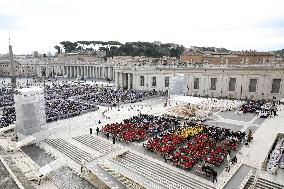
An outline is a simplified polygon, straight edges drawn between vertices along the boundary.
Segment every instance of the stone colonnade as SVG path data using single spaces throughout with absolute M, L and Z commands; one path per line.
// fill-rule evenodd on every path
M 133 88 L 135 85 L 135 80 L 133 76 L 133 73 L 116 72 L 115 71 L 115 75 L 116 81 L 115 79 L 116 85 L 116 87 L 119 88 L 133 89 Z
M 115 78 L 115 71 L 114 67 L 110 67 L 94 65 L 46 65 L 44 66 L 39 66 L 37 70 L 37 75 L 40 77 L 45 76 L 49 77 L 60 76 L 65 76 L 71 78 L 79 77 L 94 78 L 101 78 L 114 80 Z

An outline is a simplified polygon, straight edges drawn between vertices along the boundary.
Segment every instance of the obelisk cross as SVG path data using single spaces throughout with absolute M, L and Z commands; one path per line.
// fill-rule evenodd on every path
M 16 84 L 15 69 L 15 64 L 13 56 L 12 45 L 10 43 L 10 37 L 9 40 L 9 55 L 10 69 L 11 85 L 14 90 L 16 88 Z

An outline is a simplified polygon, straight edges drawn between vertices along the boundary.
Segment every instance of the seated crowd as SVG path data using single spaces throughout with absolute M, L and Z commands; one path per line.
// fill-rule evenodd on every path
M 198 103 L 196 107 L 199 109 L 207 110 L 212 111 L 230 111 L 238 109 L 244 102 L 239 100 L 233 100 L 221 99 L 211 98 L 207 98 L 207 99 L 199 103 Z
M 260 117 L 267 118 L 267 117 L 272 115 L 277 116 L 277 111 L 276 104 L 275 102 L 271 103 L 263 101 L 255 100 L 251 100 L 241 106 L 238 110 L 238 112 L 245 113 L 254 113 L 260 116 Z
M 133 116 L 132 118 L 126 119 L 123 122 L 119 123 L 114 123 L 103 126 L 102 131 L 104 133 L 108 135 L 110 134 L 117 137 L 122 140 L 129 142 L 138 141 L 142 141 L 146 139 L 148 137 L 154 136 L 163 131 L 172 127 L 175 127 L 178 123 L 178 121 L 174 119 L 160 117 L 152 115 L 145 114 L 141 114 L 138 116 Z
M 261 107 L 266 103 L 263 101 L 248 101 L 248 102 L 242 105 L 242 106 L 238 109 L 244 113 L 255 113 L 256 111 L 261 109 Z
M 147 141 L 146 149 L 160 154 L 164 157 L 165 161 L 170 160 L 172 161 L 174 165 L 181 167 L 185 169 L 190 169 L 198 163 L 205 163 L 209 165 L 216 166 L 220 166 L 228 154 L 230 154 L 232 150 L 235 151 L 245 137 L 245 133 L 241 132 L 234 132 L 228 129 L 216 127 L 208 126 L 198 123 L 188 123 L 188 125 L 175 129 L 170 129 L 163 132 L 158 135 Z
M 50 85 L 46 85 L 45 88 L 45 98 L 46 100 L 59 99 L 67 99 L 71 97 L 80 96 L 84 96 L 90 93 L 95 93 L 99 91 L 99 89 L 97 85 L 81 84 L 82 85 L 77 84 L 73 84 L 61 83 L 59 84 L 53 83 Z
M 120 103 L 132 102 L 153 96 L 159 94 L 155 91 L 143 91 L 121 90 L 117 90 L 102 88 L 97 85 L 83 84 L 70 84 L 62 82 L 63 83 L 53 83 L 50 85 L 45 85 L 45 98 L 46 102 L 45 105 L 47 122 L 58 120 L 79 115 L 91 109 L 97 109 L 94 104 L 107 105 L 114 106 Z M 13 90 L 9 88 L 2 87 L 0 90 L 0 107 L 14 106 Z M 4 125 L 8 126 L 10 122 L 9 120 L 13 120 L 13 118 L 7 118 L 2 115 L 1 121 L 1 125 L 4 126 Z M 92 103 L 89 105 L 69 100 L 67 99 L 74 97 L 81 101 L 86 101 L 86 103 Z
M 110 105 L 114 106 L 121 103 L 134 102 L 160 94 L 156 91 L 142 91 L 126 90 L 120 89 L 116 90 L 108 88 L 101 88 L 97 85 L 83 84 L 77 85 L 79 84 L 57 84 L 53 83 L 52 85 L 45 85 L 45 100 L 60 99 L 67 99 L 72 97 L 78 100 L 101 105 Z
M 279 138 L 274 144 L 272 149 L 271 149 L 270 153 L 268 157 L 267 169 L 270 173 L 274 174 L 278 174 L 277 173 L 278 168 L 284 168 L 284 138 Z
M 13 94 L 13 89 L 4 87 L 1 87 L 0 90 L 0 96 L 9 95 Z
M 69 100 L 54 100 L 45 103 L 46 119 L 47 122 L 55 121 L 59 119 L 64 119 L 69 117 L 73 117 L 81 114 L 87 111 L 96 110 L 97 110 L 97 107 L 93 105 L 90 105 L 73 101 Z M 10 108 L 5 108 L 4 107 L 2 116 L 0 113 L 0 128 L 9 126 L 11 124 L 16 120 L 16 115 L 14 106 Z
M 2 116 L 0 113 L 0 128 L 6 127 L 9 126 L 9 125 L 14 123 L 15 120 L 16 122 L 16 117 L 15 108 L 11 107 L 13 108 L 5 108 L 4 107 Z
M 12 106 L 14 104 L 13 91 L 14 90 L 10 89 L 3 87 L 4 88 L 0 88 L 0 107 L 8 106 Z
M 100 104 L 116 104 L 120 102 L 142 100 L 140 99 L 159 94 L 155 91 L 144 91 L 124 90 L 120 89 L 118 90 L 103 88 L 99 87 L 97 84 L 93 85 L 87 84 L 71 84 L 63 83 L 57 84 L 53 83 L 50 85 L 45 85 L 45 100 L 60 99 L 66 99 L 72 97 L 76 97 L 81 100 L 85 100 L 93 102 Z
M 85 100 L 89 102 L 101 105 L 110 105 L 115 106 L 118 104 L 123 103 L 127 103 L 140 101 L 146 98 L 152 97 L 159 94 L 158 92 L 154 90 L 150 91 L 140 91 L 128 90 L 124 90 L 120 89 L 118 90 L 108 89 L 106 88 L 101 91 L 96 93 L 90 94 L 88 94 L 85 96 L 80 97 L 79 99 Z
M 46 119 L 47 122 L 55 121 L 59 119 L 63 119 L 71 117 L 77 116 L 87 111 L 92 110 L 97 110 L 97 107 L 93 105 L 86 104 L 70 100 L 64 100 L 60 99 L 62 100 L 55 100 L 49 101 L 45 103 Z
M 14 99 L 13 95 L 7 95 L 3 96 L 0 96 L 0 107 L 11 106 L 15 105 L 14 104 Z

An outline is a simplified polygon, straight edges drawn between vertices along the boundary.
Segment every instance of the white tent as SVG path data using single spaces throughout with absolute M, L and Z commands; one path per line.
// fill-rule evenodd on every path
M 183 104 L 189 104 L 189 102 L 192 106 L 192 104 L 195 105 L 196 105 L 206 100 L 206 98 L 195 97 L 191 96 L 185 96 L 177 95 L 173 95 L 169 100 L 170 102 L 176 104 L 174 103 Z

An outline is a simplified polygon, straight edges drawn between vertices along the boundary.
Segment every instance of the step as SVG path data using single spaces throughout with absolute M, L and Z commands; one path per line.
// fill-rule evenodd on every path
M 140 156 L 130 152 L 129 152 L 125 154 L 125 155 L 114 158 L 113 160 L 125 167 L 128 167 L 134 171 L 147 177 L 155 182 L 160 181 L 160 184 L 164 185 L 166 187 L 190 188 L 215 188 L 182 174 L 177 172 L 173 170 L 171 170 L 159 164 L 157 164 Z

